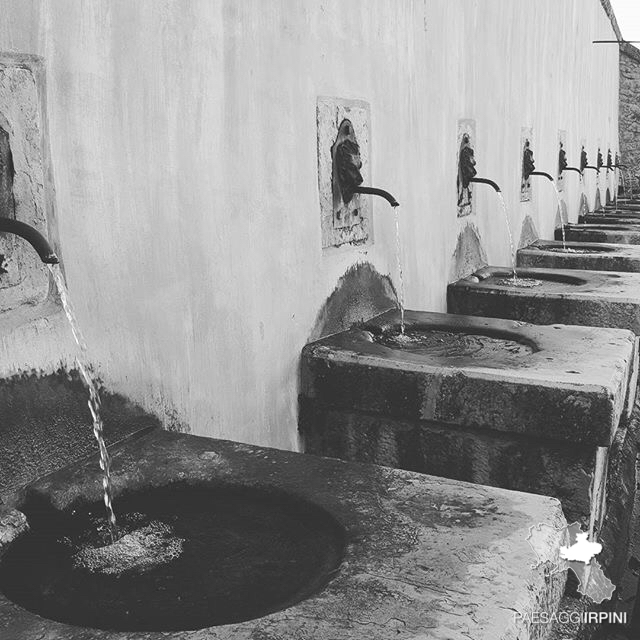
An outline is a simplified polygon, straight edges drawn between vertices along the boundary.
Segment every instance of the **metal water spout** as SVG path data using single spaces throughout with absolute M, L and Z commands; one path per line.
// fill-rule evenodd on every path
M 353 193 L 367 194 L 376 195 L 381 197 L 387 200 L 392 207 L 398 207 L 399 205 L 398 201 L 388 192 L 384 190 L 372 187 L 357 186 L 353 189 Z
M 588 159 L 586 151 L 582 146 L 581 153 L 581 162 L 580 160 L 581 173 L 586 169 L 590 169 L 594 170 L 599 173 L 599 168 L 588 164 Z
M 525 144 L 523 155 L 522 173 L 523 175 L 524 181 L 528 181 L 530 176 L 541 176 L 545 177 L 552 182 L 554 182 L 553 177 L 548 173 L 536 170 L 533 152 L 531 148 L 528 139 Z M 559 159 L 559 164 L 561 164 L 561 156 Z
M 541 176 L 547 178 L 549 181 L 554 182 L 554 179 L 549 173 L 541 171 L 533 171 L 528 175 L 535 176 Z
M 362 186 L 363 178 L 361 173 L 362 163 L 360 148 L 355 136 L 355 132 L 352 122 L 348 119 L 344 119 L 340 125 L 337 138 L 332 150 L 334 166 L 334 175 L 337 179 L 339 189 L 344 203 L 348 204 L 355 194 L 367 194 L 382 197 L 393 207 L 398 207 L 399 204 L 395 197 L 385 190 L 373 187 Z
M 561 176 L 562 172 L 568 167 L 568 163 L 566 157 L 566 152 L 564 149 L 563 141 L 559 143 L 558 164 L 558 176 Z
M 0 217 L 0 232 L 9 233 L 19 236 L 26 240 L 35 249 L 43 263 L 50 264 L 57 264 L 59 260 L 46 238 L 34 228 L 29 225 L 11 218 Z
M 482 178 L 474 177 L 469 180 L 469 182 L 474 183 L 479 183 L 486 184 L 492 187 L 497 193 L 501 193 L 501 190 L 499 186 L 493 181 L 489 179 L 485 178 Z
M 489 179 L 476 177 L 477 171 L 475 167 L 476 163 L 474 151 L 470 143 L 469 136 L 464 135 L 459 155 L 458 178 L 463 189 L 467 189 L 470 183 L 476 183 L 487 184 L 493 188 L 497 193 L 501 192 L 500 187 L 493 181 Z

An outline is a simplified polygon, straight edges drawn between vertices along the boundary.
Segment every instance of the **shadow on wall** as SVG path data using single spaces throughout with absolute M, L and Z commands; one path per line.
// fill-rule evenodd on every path
M 535 223 L 530 215 L 526 215 L 523 221 L 518 246 L 518 248 L 522 248 L 528 246 L 540 238 L 535 225 Z
M 600 193 L 600 189 L 597 189 L 596 191 L 594 209 L 598 210 L 602 207 Z
M 87 405 L 87 391 L 77 371 L 67 372 L 61 370 L 54 374 L 46 375 L 26 374 L 0 380 L 0 438 L 2 442 L 0 449 L 0 504 L 35 480 L 97 452 L 95 440 L 90 426 L 91 418 Z M 157 419 L 123 396 L 101 390 L 101 396 L 107 444 L 112 445 L 136 433 L 160 426 Z
M 554 223 L 554 229 L 561 228 L 563 225 L 568 223 L 568 212 L 566 204 L 563 200 L 561 203 L 561 210 L 559 206 L 556 211 L 556 217 Z
M 392 308 L 398 308 L 398 297 L 390 278 L 381 274 L 369 263 L 361 263 L 352 266 L 339 280 L 334 290 L 321 307 L 307 342 L 312 342 L 324 337 L 347 330 L 357 323 L 366 321 Z M 304 395 L 301 391 L 302 375 L 302 358 L 299 362 L 298 379 L 299 400 L 298 415 L 303 414 L 299 404 L 304 401 Z M 299 432 L 298 446 L 300 451 L 305 451 L 305 444 Z
M 376 316 L 391 308 L 397 308 L 397 294 L 389 277 L 381 275 L 370 263 L 360 263 L 351 267 L 339 280 L 334 290 L 323 305 L 318 314 L 309 338 L 309 343 L 326 336 L 347 330 L 355 323 L 364 321 Z
M 483 249 L 477 228 L 472 224 L 468 224 L 459 234 L 455 250 L 453 254 L 449 278 L 449 282 L 454 282 L 473 273 L 488 264 L 486 253 Z

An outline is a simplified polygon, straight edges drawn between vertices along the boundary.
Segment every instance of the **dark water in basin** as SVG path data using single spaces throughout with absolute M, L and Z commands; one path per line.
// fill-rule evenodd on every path
M 504 337 L 441 330 L 421 329 L 408 326 L 404 335 L 394 332 L 385 333 L 374 337 L 375 341 L 388 347 L 396 349 L 406 350 L 417 354 L 439 358 L 470 358 L 491 362 L 497 358 L 507 361 L 531 354 L 535 350 L 530 346 L 522 342 Z
M 343 531 L 330 515 L 315 506 L 287 496 L 246 489 L 220 489 L 179 484 L 137 492 L 120 498 L 120 533 L 126 534 L 116 545 L 104 546 L 109 541 L 101 502 L 70 512 L 55 512 L 49 507 L 25 507 L 33 531 L 12 546 L 0 566 L 0 588 L 8 598 L 27 609 L 48 618 L 82 626 L 121 631 L 171 631 L 196 629 L 252 619 L 287 607 L 312 595 L 324 586 L 340 564 L 344 547 Z

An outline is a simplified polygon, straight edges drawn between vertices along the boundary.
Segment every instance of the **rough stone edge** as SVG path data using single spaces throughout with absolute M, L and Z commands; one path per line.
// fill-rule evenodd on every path
M 618 40 L 622 40 L 623 39 L 621 31 L 616 18 L 615 13 L 611 5 L 610 0 L 600 0 L 601 5 L 611 23 L 612 28 Z

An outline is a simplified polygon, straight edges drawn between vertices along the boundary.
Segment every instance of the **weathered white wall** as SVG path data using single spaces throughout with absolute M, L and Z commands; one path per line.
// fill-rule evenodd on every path
M 555 216 L 555 199 L 547 182 L 534 183 L 534 204 L 526 210 L 519 202 L 521 126 L 533 127 L 537 168 L 555 173 L 558 129 L 567 129 L 569 160 L 577 163 L 581 137 L 594 163 L 597 141 L 617 149 L 618 48 L 592 46 L 591 39 L 612 37 L 612 30 L 598 0 L 204 0 L 0 0 L 0 49 L 40 54 L 46 58 L 51 146 L 55 175 L 59 233 L 69 285 L 99 368 L 107 383 L 161 414 L 174 417 L 198 433 L 288 448 L 296 447 L 297 359 L 324 301 L 348 266 L 365 259 L 396 280 L 393 218 L 385 202 L 374 200 L 374 245 L 321 253 L 315 121 L 317 95 L 367 100 L 371 106 L 372 171 L 374 185 L 388 189 L 400 200 L 408 306 L 443 311 L 446 285 L 458 233 L 469 222 L 456 219 L 456 130 L 458 118 L 476 118 L 478 172 L 503 186 L 516 236 L 528 210 L 542 235 L 550 237 Z M 477 225 L 491 264 L 508 261 L 506 233 L 492 190 L 476 188 Z M 568 176 L 566 193 L 572 219 L 579 207 L 575 174 Z

